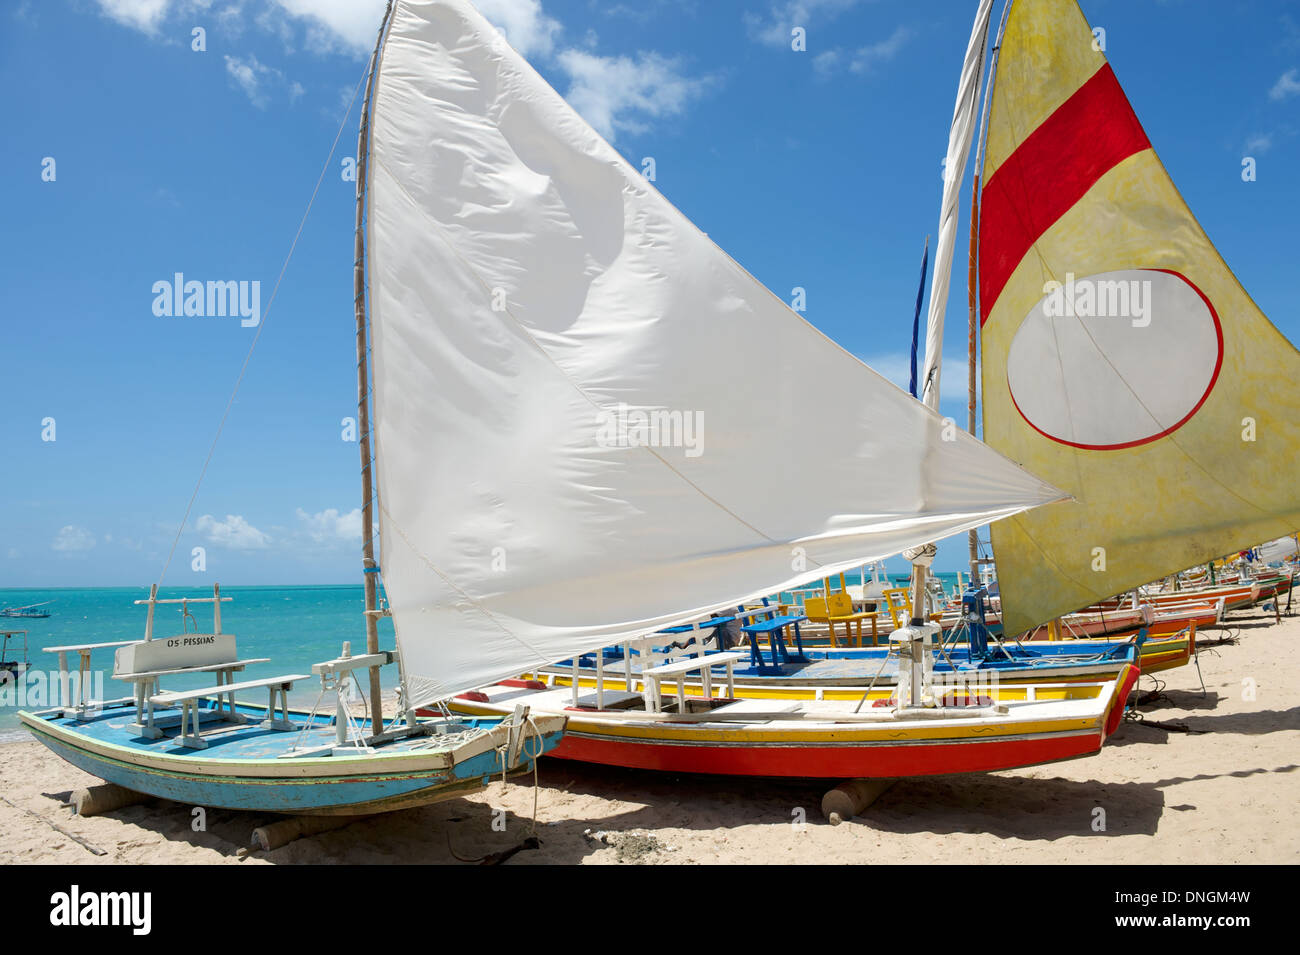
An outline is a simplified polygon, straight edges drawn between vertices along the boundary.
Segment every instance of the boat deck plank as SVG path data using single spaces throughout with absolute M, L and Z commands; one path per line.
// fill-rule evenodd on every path
M 277 757 L 298 745 L 302 748 L 318 747 L 333 743 L 336 731 L 331 719 L 319 715 L 305 734 L 298 731 L 275 731 L 262 728 L 256 722 L 244 724 L 223 723 L 211 707 L 200 706 L 207 749 L 200 752 L 181 747 L 179 721 L 174 725 L 158 725 L 165 738 L 153 740 L 140 737 L 130 727 L 135 719 L 132 705 L 106 709 L 86 720 L 68 716 L 48 720 L 54 725 L 73 730 L 94 740 L 144 753 L 165 753 L 170 756 L 190 756 L 196 760 L 227 759 L 263 760 Z M 413 750 L 430 739 L 421 736 L 385 744 L 389 751 Z M 237 704 L 236 711 L 253 721 L 265 718 L 265 707 Z M 308 723 L 308 713 L 290 711 L 290 717 L 300 724 Z M 158 711 L 162 717 L 174 715 L 167 711 Z

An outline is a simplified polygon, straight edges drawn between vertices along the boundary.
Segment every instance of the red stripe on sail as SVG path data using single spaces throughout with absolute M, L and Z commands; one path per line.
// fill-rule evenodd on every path
M 1025 139 L 983 186 L 980 220 L 980 261 L 981 325 L 986 320 L 1011 275 L 1035 242 L 1089 191 L 1106 172 L 1128 157 L 1151 147 L 1148 139 L 1110 67 L 1107 63 Z

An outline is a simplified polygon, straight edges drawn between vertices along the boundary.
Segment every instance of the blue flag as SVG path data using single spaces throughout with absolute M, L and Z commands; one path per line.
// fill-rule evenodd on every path
M 921 314 L 928 268 L 928 235 L 927 237 L 923 257 L 920 284 L 917 297 L 914 317 L 911 355 L 909 391 L 914 398 L 918 397 L 917 378 L 917 361 L 919 329 L 919 319 Z

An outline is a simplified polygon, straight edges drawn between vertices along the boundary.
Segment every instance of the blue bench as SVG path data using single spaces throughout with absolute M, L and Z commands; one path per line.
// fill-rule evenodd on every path
M 794 662 L 801 663 L 809 662 L 804 655 L 799 625 L 808 618 L 801 614 L 781 614 L 775 606 L 756 610 L 745 611 L 743 607 L 737 614 L 738 618 L 771 615 L 766 618 L 741 627 L 742 632 L 750 636 L 751 662 L 760 674 L 780 674 L 782 664 Z M 786 649 L 784 632 L 787 626 L 793 626 L 798 654 L 792 655 Z M 767 635 L 771 657 L 770 663 L 764 660 L 760 639 L 763 635 Z

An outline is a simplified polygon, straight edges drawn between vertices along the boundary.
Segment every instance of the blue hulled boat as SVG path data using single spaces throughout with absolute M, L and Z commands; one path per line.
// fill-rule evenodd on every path
M 127 789 L 198 806 L 313 815 L 357 815 L 421 805 L 477 789 L 491 778 L 528 771 L 538 756 L 558 745 L 565 723 L 564 716 L 530 717 L 524 706 L 504 718 L 459 719 L 440 709 L 438 719 L 416 719 L 416 705 L 435 705 L 444 696 L 473 686 L 476 644 L 472 636 L 448 627 L 433 632 L 419 623 L 431 600 L 411 584 L 383 585 L 389 599 L 403 598 L 396 613 L 379 606 L 380 572 L 375 541 L 380 532 L 424 551 L 432 545 L 431 534 L 387 517 L 376 528 L 379 474 L 399 483 L 418 480 L 421 499 L 427 495 L 427 475 L 406 465 L 396 439 L 385 444 L 390 469 L 381 470 L 371 426 L 372 397 L 367 298 L 366 222 L 371 193 L 367 159 L 374 144 L 371 117 L 381 84 L 377 67 L 393 11 L 391 4 L 380 29 L 363 100 L 358 148 L 354 291 L 357 356 L 357 417 L 362 476 L 361 499 L 365 653 L 353 656 L 347 643 L 339 659 L 313 664 L 309 672 L 246 680 L 245 669 L 268 660 L 240 657 L 233 634 L 222 632 L 219 587 L 210 598 L 157 599 L 158 584 L 150 592 L 143 640 L 44 648 L 59 657 L 57 706 L 19 712 L 20 719 L 42 743 L 82 770 Z M 93 699 L 86 684 L 93 652 L 114 650 L 113 678 L 131 687 L 131 694 L 121 699 Z M 291 712 L 286 701 L 293 686 L 318 680 L 326 712 Z M 380 667 L 400 664 L 398 711 L 386 723 L 380 697 Z M 154 637 L 154 614 L 158 604 L 180 604 L 182 632 Z M 375 408 L 377 426 L 404 428 L 419 403 Z M 378 617 L 394 616 L 398 650 L 379 650 Z M 212 631 L 199 633 L 188 605 L 212 602 Z M 537 660 L 528 647 L 502 656 L 521 668 Z M 196 689 L 162 689 L 178 678 L 210 684 Z M 235 697 L 250 693 L 268 701 L 261 709 Z M 373 295 L 392 280 L 383 275 L 368 284 Z M 352 713 L 352 702 L 364 702 L 364 715 Z M 361 691 L 361 672 L 368 673 L 368 692 Z M 392 116 L 387 126 L 401 128 L 401 116 Z M 383 391 L 377 369 L 374 390 Z

